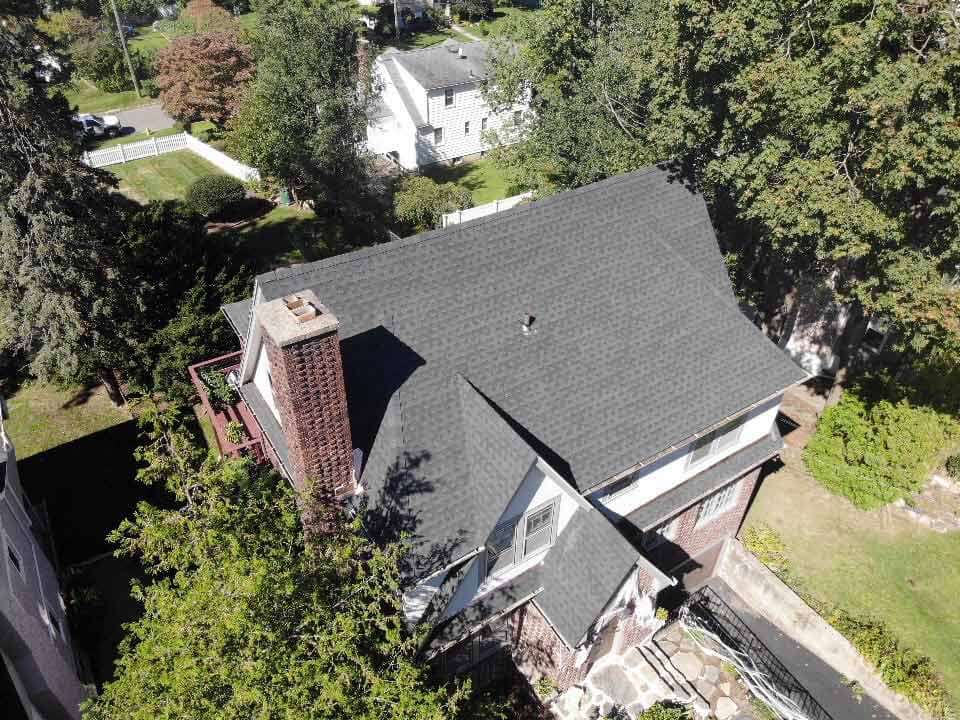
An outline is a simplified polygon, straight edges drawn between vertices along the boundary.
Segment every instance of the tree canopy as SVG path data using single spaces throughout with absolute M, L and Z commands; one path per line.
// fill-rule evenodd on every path
M 474 206 L 470 191 L 451 182 L 439 183 L 426 176 L 411 175 L 402 179 L 399 184 L 394 197 L 394 211 L 398 220 L 418 232 L 438 227 L 443 214 Z
M 176 413 L 149 409 L 142 418 L 147 443 L 139 452 L 144 482 L 165 483 L 179 506 L 171 510 L 144 504 L 110 536 L 122 554 L 140 557 L 151 580 L 134 588 L 145 607 L 144 616 L 127 627 L 115 678 L 84 710 L 85 720 L 192 718 L 196 720 L 354 718 L 376 720 L 434 720 L 463 718 L 472 712 L 467 685 L 432 685 L 415 657 L 420 637 L 405 630 L 397 562 L 401 546 L 376 547 L 364 538 L 358 522 L 338 524 L 331 534 L 305 541 L 291 486 L 274 472 L 244 461 L 214 459 L 195 447 Z M 486 706 L 479 717 L 496 717 L 495 706 Z
M 739 291 L 769 313 L 778 309 L 787 289 L 805 277 L 837 274 L 839 296 L 891 319 L 914 349 L 960 349 L 960 290 L 953 281 L 960 258 L 960 22 L 954 2 L 905 3 L 888 0 L 753 2 L 734 0 L 707 4 L 694 0 L 555 0 L 520 26 L 517 45 L 501 45 L 492 97 L 503 102 L 532 84 L 537 121 L 522 144 L 499 152 L 521 183 L 547 193 L 658 162 L 672 161 L 679 177 L 704 191 Z

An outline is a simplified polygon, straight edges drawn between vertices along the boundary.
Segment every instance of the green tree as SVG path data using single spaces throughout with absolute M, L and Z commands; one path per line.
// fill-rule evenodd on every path
M 93 83 L 99 89 L 109 92 L 119 92 L 133 89 L 133 85 L 120 42 L 117 37 L 115 30 L 106 29 L 91 37 L 84 36 L 70 45 L 70 55 L 78 74 Z M 149 64 L 136 50 L 130 49 L 129 56 L 139 79 L 149 77 Z
M 891 318 L 912 349 L 960 348 L 960 289 L 943 278 L 960 263 L 960 127 L 956 122 L 960 98 L 960 20 L 954 3 L 937 0 L 921 7 L 888 0 L 853 0 L 841 3 L 757 3 L 739 0 L 710 4 L 689 0 L 627 2 L 623 0 L 554 0 L 522 26 L 520 48 L 501 46 L 491 96 L 502 103 L 532 82 L 537 122 L 521 145 L 498 153 L 517 175 L 543 192 L 572 187 L 659 161 L 672 161 L 678 176 L 703 190 L 741 294 L 757 303 L 769 319 L 782 310 L 783 286 L 794 287 L 804 278 L 839 274 L 839 297 Z
M 405 630 L 398 564 L 401 546 L 376 547 L 363 537 L 359 523 L 336 523 L 329 534 L 306 541 L 290 484 L 273 472 L 240 460 L 215 460 L 196 448 L 175 413 L 147 410 L 142 421 L 148 443 L 137 454 L 145 464 L 141 480 L 165 485 L 176 498 L 178 509 L 162 509 L 145 503 L 111 535 L 119 554 L 140 557 L 152 581 L 133 590 L 145 607 L 144 616 L 128 626 L 114 680 L 84 708 L 84 720 L 143 720 L 166 717 L 212 720 L 250 718 L 445 720 L 466 717 L 469 686 L 432 686 L 416 658 L 420 637 Z
M 31 371 L 42 379 L 73 381 L 101 376 L 116 401 L 120 391 L 112 369 L 129 350 L 122 328 L 129 313 L 127 292 L 118 273 L 123 261 L 119 236 L 124 226 L 123 213 L 108 188 L 116 182 L 108 173 L 84 166 L 71 128 L 67 103 L 59 93 L 50 94 L 34 75 L 41 54 L 49 45 L 47 39 L 35 31 L 31 19 L 41 15 L 37 7 L 22 1 L 19 17 L 7 15 L 0 24 L 0 298 L 7 310 L 2 316 L 3 334 L 11 349 L 31 357 Z
M 371 197 L 369 171 L 363 149 L 369 93 L 362 80 L 369 77 L 368 67 L 361 68 L 357 42 L 358 12 L 354 4 L 329 0 L 259 0 L 255 5 L 259 26 L 254 34 L 258 74 L 232 128 L 228 143 L 238 158 L 289 186 L 298 200 L 311 202 L 319 217 L 328 225 L 327 234 L 353 239 L 371 235 L 371 225 L 378 225 L 380 209 Z
M 474 206 L 470 191 L 452 182 L 438 183 L 429 177 L 412 175 L 403 178 L 400 182 L 394 197 L 394 212 L 398 220 L 418 232 L 438 227 L 443 214 Z

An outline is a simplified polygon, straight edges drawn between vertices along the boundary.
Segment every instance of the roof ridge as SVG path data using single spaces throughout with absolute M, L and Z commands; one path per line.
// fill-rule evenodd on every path
M 316 270 L 336 267 L 345 264 L 418 245 L 423 242 L 437 239 L 454 238 L 456 234 L 465 230 L 508 221 L 527 212 L 548 207 L 576 195 L 584 195 L 637 179 L 661 170 L 656 164 L 648 167 L 617 175 L 576 188 L 557 193 L 499 212 L 445 228 L 431 230 L 406 237 L 355 250 L 298 266 L 297 271 L 282 276 L 283 280 L 307 274 Z M 280 270 L 274 269 L 257 277 L 262 282 L 270 282 L 281 279 L 276 273 Z

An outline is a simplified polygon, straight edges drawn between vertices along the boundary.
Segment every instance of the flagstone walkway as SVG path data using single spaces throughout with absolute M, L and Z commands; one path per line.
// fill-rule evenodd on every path
M 712 717 L 718 720 L 748 720 L 753 717 L 748 693 L 734 675 L 717 659 L 704 654 L 679 623 L 672 623 L 656 634 L 652 643 L 642 647 L 632 647 L 622 654 L 611 653 L 597 661 L 582 683 L 567 690 L 551 705 L 554 716 L 560 720 L 592 720 L 607 716 L 616 708 L 626 711 L 627 717 L 634 718 L 643 710 L 660 701 L 670 701 L 690 705 L 698 718 Z

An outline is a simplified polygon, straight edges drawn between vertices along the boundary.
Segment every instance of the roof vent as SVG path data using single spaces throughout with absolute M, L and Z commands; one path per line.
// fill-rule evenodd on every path
M 536 333 L 536 328 L 532 327 L 535 321 L 535 317 L 531 315 L 526 315 L 521 322 L 521 328 L 522 332 L 525 336 L 530 335 Z
M 295 294 L 282 298 L 286 307 L 291 313 L 297 323 L 302 323 L 314 319 L 319 314 L 316 306 L 312 303 Z

